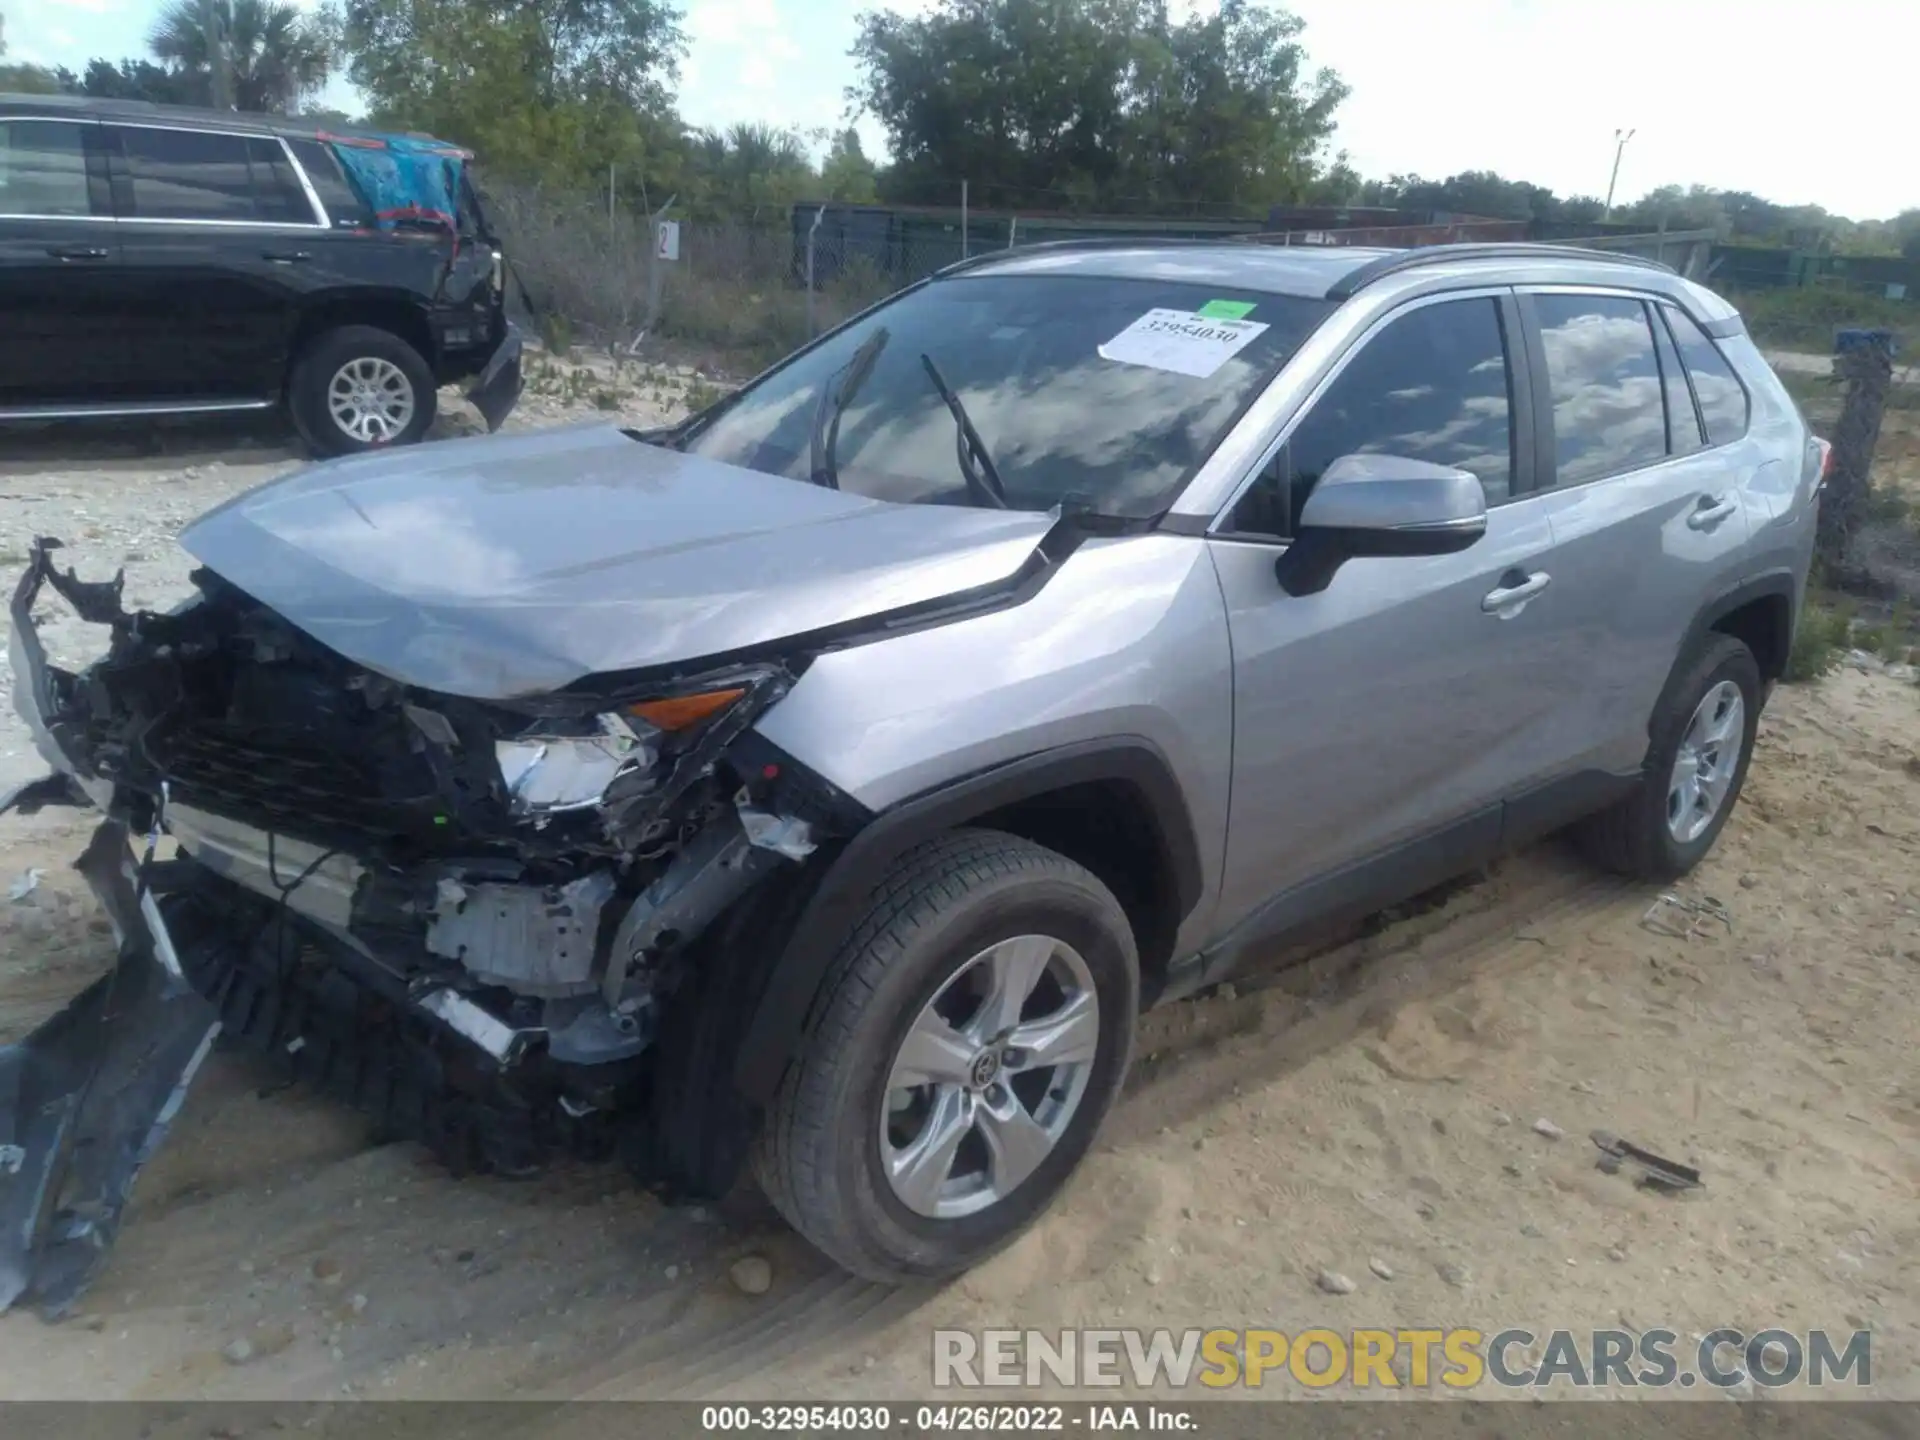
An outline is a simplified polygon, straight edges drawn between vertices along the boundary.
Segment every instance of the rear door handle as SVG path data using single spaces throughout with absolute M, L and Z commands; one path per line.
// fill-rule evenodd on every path
M 1502 584 L 1484 596 L 1481 606 L 1483 612 L 1505 619 L 1512 618 L 1531 600 L 1544 591 L 1551 582 L 1551 576 L 1543 571 L 1529 574 L 1514 568 L 1501 576 Z
M 311 261 L 312 257 L 309 252 L 301 251 L 286 252 L 276 251 L 263 252 L 263 258 L 271 263 L 280 264 L 306 263 Z
M 1706 530 L 1715 527 L 1733 514 L 1737 507 L 1735 502 L 1720 496 L 1703 495 L 1699 498 L 1696 509 L 1686 518 L 1688 526 L 1696 530 Z
M 107 248 L 86 246 L 52 246 L 47 248 L 46 253 L 51 257 L 65 261 L 72 260 L 99 260 L 108 258 L 110 253 Z

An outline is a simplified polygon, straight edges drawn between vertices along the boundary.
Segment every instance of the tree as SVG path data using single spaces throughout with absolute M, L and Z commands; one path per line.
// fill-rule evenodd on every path
M 61 90 L 97 98 L 142 101 L 165 104 L 191 104 L 205 102 L 205 77 L 192 76 L 143 59 L 127 59 L 115 64 L 103 58 L 93 58 L 80 76 L 64 69 L 59 72 Z
M 1369 181 L 1361 187 L 1363 203 L 1421 211 L 1502 219 L 1549 222 L 1586 222 L 1599 220 L 1605 205 L 1596 197 L 1561 198 L 1549 189 L 1523 181 L 1511 181 L 1491 171 L 1465 171 L 1442 180 L 1430 180 L 1414 175 L 1395 175 L 1384 181 Z
M 685 167 L 688 208 L 697 215 L 760 222 L 782 215 L 795 203 L 818 189 L 818 179 L 808 155 L 808 135 L 795 130 L 754 123 L 738 123 L 723 131 L 699 131 L 693 135 Z
M 11 64 L 0 64 L 0 92 L 35 94 L 57 93 L 62 88 L 56 72 L 42 67 L 23 63 Z M 0 60 L 4 59 L 7 50 L 4 34 L 4 16 L 0 16 Z
M 683 132 L 672 110 L 671 84 L 685 46 L 678 13 L 666 0 L 336 0 L 325 21 L 354 84 L 366 95 L 373 123 L 428 132 L 475 148 L 493 173 L 584 186 L 605 184 L 609 164 L 649 187 L 675 187 L 684 150 Z
M 1246 0 L 1223 0 L 1215 14 L 1171 21 L 1164 0 L 937 0 L 934 10 L 916 19 L 885 11 L 861 14 L 853 55 L 860 74 L 848 97 L 885 127 L 893 159 L 886 190 L 899 200 L 950 201 L 964 177 L 978 205 L 1120 210 L 1227 207 L 1255 211 L 1308 194 L 1327 172 L 1322 153 L 1346 86 L 1325 68 L 1308 75 L 1296 17 Z
M 221 32 L 230 93 L 235 107 L 241 111 L 288 112 L 324 87 L 333 66 L 323 29 L 309 21 L 290 0 L 170 0 L 148 38 L 149 47 L 157 58 L 190 81 L 200 103 L 211 103 L 214 90 L 212 71 L 215 47 L 206 22 L 208 10 Z
M 870 204 L 877 200 L 877 167 L 865 153 L 857 130 L 848 126 L 835 136 L 820 175 L 822 198 L 854 204 Z

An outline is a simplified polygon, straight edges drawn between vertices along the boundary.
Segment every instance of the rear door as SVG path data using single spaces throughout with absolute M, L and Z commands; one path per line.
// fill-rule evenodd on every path
M 1510 295 L 1493 291 L 1414 302 L 1384 319 L 1326 381 L 1209 541 L 1226 600 L 1235 669 L 1233 785 L 1221 922 L 1230 926 L 1271 898 L 1364 860 L 1431 849 L 1414 843 L 1444 836 L 1443 850 L 1490 848 L 1498 838 L 1500 801 L 1558 765 L 1562 711 L 1577 703 L 1584 658 L 1566 643 L 1546 515 L 1526 499 L 1534 450 L 1528 376 Z M 1316 480 L 1334 458 L 1361 451 L 1450 464 L 1480 477 L 1490 506 L 1486 536 L 1457 555 L 1351 559 L 1320 594 L 1291 598 L 1275 581 L 1274 562 Z
M 103 161 L 97 150 L 99 126 L 87 119 L 0 116 L 0 409 L 92 403 L 111 393 L 130 369 L 114 276 L 119 249 Z
M 127 318 L 130 340 L 139 361 L 145 398 L 214 403 L 272 399 L 279 394 L 303 293 L 313 282 L 317 246 L 326 230 L 278 137 L 174 126 L 119 123 L 104 127 L 111 137 L 122 242 L 121 266 L 135 296 Z
M 1554 585 L 1573 627 L 1571 641 L 1587 659 L 1587 704 L 1569 713 L 1568 746 L 1574 768 L 1623 774 L 1638 767 L 1648 742 L 1647 719 L 1677 657 L 1682 638 L 1707 598 L 1732 581 L 1758 499 L 1749 487 L 1753 469 L 1730 444 L 1709 444 L 1693 389 L 1658 300 L 1625 291 L 1558 287 L 1527 291 L 1519 297 L 1542 382 L 1538 389 L 1547 445 L 1537 471 L 1542 491 L 1534 502 L 1547 515 L 1554 534 Z M 1734 379 L 1732 392 L 1741 417 L 1728 433 L 1744 432 L 1745 396 Z M 1716 404 L 1724 414 L 1727 397 L 1716 391 Z

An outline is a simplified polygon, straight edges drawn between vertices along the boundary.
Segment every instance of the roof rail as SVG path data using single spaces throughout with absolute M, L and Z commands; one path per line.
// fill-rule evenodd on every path
M 1640 256 L 1567 245 L 1525 242 L 1483 242 L 1446 244 L 1409 249 L 1363 264 L 1336 281 L 1327 291 L 1327 299 L 1345 300 L 1379 279 L 1408 270 L 1456 261 L 1550 259 L 1573 259 L 1657 270 L 1670 274 L 1679 273 L 1665 263 Z
M 1048 240 L 983 251 L 943 267 L 934 273 L 941 275 L 953 274 L 1012 254 L 1132 248 L 1157 248 L 1173 246 L 1216 247 L 1236 242 L 1241 238 L 1236 234 L 1224 234 L 1217 237 L 1176 237 L 1133 234 Z

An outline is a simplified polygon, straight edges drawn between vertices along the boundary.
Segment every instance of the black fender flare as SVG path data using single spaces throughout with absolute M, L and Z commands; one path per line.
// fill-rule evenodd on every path
M 770 971 L 736 1058 L 734 1083 L 747 1101 L 762 1106 L 772 1097 L 791 1058 L 812 1024 L 814 1007 L 829 966 L 886 868 L 904 851 L 1006 806 L 1074 785 L 1114 781 L 1136 789 L 1152 822 L 1162 859 L 1172 877 L 1181 920 L 1200 902 L 1204 881 L 1196 834 L 1183 792 L 1163 751 L 1145 736 L 1122 736 L 1050 748 L 942 785 L 880 812 L 848 840 L 821 876 Z
M 1784 600 L 1788 608 L 1789 626 L 1786 643 L 1789 647 L 1799 622 L 1798 586 L 1793 571 L 1783 568 L 1746 579 L 1714 597 L 1701 607 L 1690 624 L 1675 660 L 1676 670 L 1722 619 L 1756 600 L 1775 598 Z

